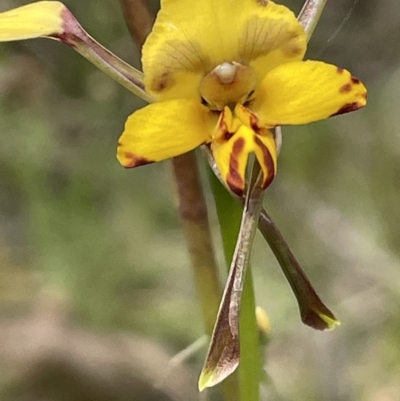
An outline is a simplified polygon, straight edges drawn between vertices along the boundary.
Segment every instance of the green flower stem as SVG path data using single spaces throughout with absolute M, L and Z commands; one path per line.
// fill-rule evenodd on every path
M 248 265 L 244 284 L 240 315 L 240 330 L 241 352 L 239 368 L 240 397 L 241 401 L 259 401 L 260 397 L 260 387 L 262 367 L 262 363 L 260 338 L 256 315 L 256 307 L 252 273 L 250 267 L 250 260 L 251 250 L 257 229 L 265 193 L 261 188 L 261 184 L 256 180 L 250 183 L 251 186 L 248 197 L 248 207 L 244 207 L 245 213 L 248 213 L 249 223 L 248 229 L 249 231 L 247 240 L 249 241 L 247 252 L 245 255 L 244 268 Z M 255 161 L 253 168 L 253 178 L 256 179 L 260 176 L 261 172 L 257 161 Z M 234 203 L 232 197 L 230 202 Z
M 327 0 L 307 0 L 303 6 L 303 7 L 299 14 L 298 19 L 301 24 L 304 28 L 306 32 L 308 40 L 311 38 L 317 25 L 327 2 Z
M 240 401 L 259 401 L 259 390 L 261 366 L 261 360 L 258 328 L 255 313 L 255 301 L 253 283 L 251 269 L 249 268 L 246 274 L 242 300 L 240 323 L 241 359 L 238 370 L 240 386 Z M 240 228 L 240 221 L 243 209 L 232 197 L 221 184 L 214 174 L 210 172 L 209 177 L 216 205 L 217 212 L 220 225 L 226 261 L 232 260 Z
M 241 352 L 239 368 L 240 401 L 259 401 L 260 397 L 260 383 L 262 379 L 261 375 L 262 371 L 262 363 L 265 362 L 261 355 L 263 348 L 260 343 L 260 334 L 255 312 L 256 308 L 253 280 L 250 264 L 246 274 L 243 292 L 240 319 L 240 330 Z

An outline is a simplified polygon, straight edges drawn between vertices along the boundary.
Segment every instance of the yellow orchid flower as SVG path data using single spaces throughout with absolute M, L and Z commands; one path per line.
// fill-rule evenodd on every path
M 306 50 L 306 34 L 289 8 L 264 0 L 235 0 L 190 2 L 185 0 L 162 0 L 160 10 L 151 33 L 144 44 L 142 57 L 146 91 L 158 101 L 134 113 L 128 119 L 118 147 L 118 159 L 124 167 L 134 167 L 176 156 L 209 142 L 216 162 L 224 180 L 233 192 L 242 195 L 245 184 L 245 171 L 249 154 L 253 152 L 262 168 L 264 189 L 268 186 L 276 174 L 277 154 L 272 128 L 282 125 L 305 124 L 358 109 L 366 104 L 366 90 L 363 84 L 346 70 L 318 61 L 302 61 Z
M 113 76 L 127 87 L 133 82 L 137 86 L 135 93 L 148 99 L 152 96 L 157 102 L 133 113 L 128 119 L 118 145 L 117 158 L 124 167 L 130 168 L 180 155 L 202 144 L 210 144 L 216 163 L 225 182 L 234 193 L 242 195 L 245 185 L 245 172 L 249 154 L 254 153 L 261 166 L 263 174 L 263 188 L 267 187 L 275 177 L 277 166 L 277 152 L 272 129 L 277 126 L 308 123 L 358 109 L 366 104 L 366 90 L 363 84 L 346 70 L 318 61 L 302 61 L 306 50 L 306 36 L 302 27 L 288 8 L 266 0 L 205 0 L 198 2 L 183 0 L 161 0 L 161 9 L 143 48 L 143 67 L 146 95 L 140 86 L 140 73 L 113 56 L 89 37 L 66 7 L 58 1 L 41 1 L 0 13 L 0 42 L 41 37 L 48 37 L 67 43 L 93 62 L 106 72 L 117 68 L 119 76 Z

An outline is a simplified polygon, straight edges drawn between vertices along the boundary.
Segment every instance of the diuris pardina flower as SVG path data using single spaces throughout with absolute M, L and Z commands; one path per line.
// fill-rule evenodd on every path
M 302 61 L 306 50 L 306 34 L 292 12 L 285 7 L 266 0 L 206 0 L 199 2 L 183 0 L 161 0 L 161 8 L 152 31 L 144 45 L 142 58 L 146 89 L 158 102 L 133 113 L 128 120 L 118 148 L 118 159 L 124 167 L 133 167 L 179 155 L 205 143 L 209 143 L 222 177 L 233 192 L 241 195 L 245 185 L 245 171 L 249 154 L 253 152 L 262 168 L 264 189 L 268 186 L 276 174 L 277 154 L 272 128 L 282 125 L 305 124 L 358 109 L 366 104 L 366 90 L 363 84 L 346 70 L 318 61 Z
M 272 129 L 277 126 L 308 123 L 358 109 L 366 104 L 366 90 L 363 84 L 344 69 L 318 61 L 302 61 L 306 50 L 306 34 L 292 12 L 284 6 L 265 0 L 205 0 L 198 2 L 183 0 L 161 0 L 161 9 L 143 48 L 142 58 L 146 91 L 157 101 L 131 114 L 128 119 L 118 147 L 117 158 L 124 167 L 130 168 L 173 157 L 191 150 L 202 144 L 210 144 L 218 169 L 229 188 L 238 195 L 242 195 L 245 185 L 245 172 L 249 154 L 254 153 L 263 171 L 263 188 L 267 187 L 275 176 L 277 167 L 277 152 Z M 86 51 L 93 43 L 63 4 L 56 1 L 41 1 L 0 14 L 0 42 L 41 37 L 48 37 L 66 42 L 87 57 Z M 100 49 L 101 57 L 107 58 L 107 52 Z

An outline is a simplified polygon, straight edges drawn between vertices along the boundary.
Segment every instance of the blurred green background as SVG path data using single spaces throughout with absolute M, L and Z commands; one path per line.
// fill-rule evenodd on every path
M 187 363 L 167 370 L 170 358 L 202 335 L 203 326 L 177 211 L 170 161 L 126 171 L 115 160 L 116 144 L 128 114 L 144 104 L 67 47 L 47 39 L 0 45 L 0 399 L 16 401 L 199 400 L 195 385 L 206 350 L 201 351 Z M 349 69 L 369 87 L 369 106 L 358 112 L 302 127 L 285 128 L 278 175 L 268 192 L 266 205 L 321 296 L 342 321 L 342 326 L 331 332 L 315 332 L 300 323 L 296 302 L 275 260 L 261 236 L 257 238 L 253 259 L 257 303 L 268 312 L 272 327 L 272 340 L 268 348 L 266 369 L 273 382 L 265 391 L 275 400 L 328 401 L 398 401 L 400 397 L 400 135 L 400 51 L 400 3 L 396 0 L 361 0 L 337 37 L 330 39 L 353 4 L 351 0 L 331 0 L 309 47 L 308 57 L 321 59 Z M 118 1 L 64 0 L 89 33 L 129 63 L 140 67 L 137 49 L 132 45 Z M 211 195 L 205 179 L 218 257 L 224 272 L 224 262 Z M 1 0 L 0 12 L 27 2 L 15 0 Z M 294 0 L 283 2 L 298 12 L 304 2 Z M 152 11 L 156 13 L 158 2 L 151 2 Z

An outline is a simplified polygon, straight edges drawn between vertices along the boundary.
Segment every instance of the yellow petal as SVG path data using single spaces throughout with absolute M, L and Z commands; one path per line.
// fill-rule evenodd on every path
M 223 179 L 231 190 L 239 196 L 243 195 L 245 187 L 245 175 L 247 163 L 249 155 L 254 149 L 254 143 L 253 139 L 254 133 L 248 128 L 242 125 L 241 128 L 227 141 L 223 143 L 213 142 L 212 150 L 215 161 Z
M 272 181 L 276 172 L 276 166 L 277 156 L 275 142 L 272 133 L 265 129 L 261 130 L 256 133 L 249 125 L 244 125 L 240 119 L 233 115 L 229 108 L 226 106 L 221 115 L 212 143 L 212 150 L 215 161 L 223 179 L 231 190 L 233 192 L 240 196 L 243 194 L 245 187 L 245 177 L 247 164 L 250 153 L 254 152 L 256 157 L 262 168 L 263 174 L 263 188 L 265 189 Z
M 63 32 L 63 20 L 62 15 L 66 7 L 61 3 L 57 1 L 41 1 L 13 9 L 0 13 L 0 41 L 11 41 L 27 39 L 60 34 Z
M 266 0 L 206 0 L 198 1 L 176 0 L 162 0 L 161 7 L 152 32 L 149 36 L 143 48 L 143 66 L 146 77 L 146 89 L 155 97 L 169 98 L 198 96 L 198 87 L 202 78 L 220 64 L 234 61 L 253 66 L 259 83 L 268 70 L 283 62 L 299 60 L 303 57 L 306 46 L 306 38 L 303 30 L 290 10 L 285 7 Z
M 133 113 L 127 120 L 124 131 L 119 141 L 117 155 L 119 162 L 126 168 L 134 167 L 166 159 L 185 153 L 210 140 L 211 127 L 216 124 L 216 119 L 205 106 L 194 100 L 175 100 L 166 102 L 151 104 Z
M 356 78 L 352 77 L 348 71 L 329 64 L 317 61 L 306 61 L 289 63 L 278 67 L 268 73 L 262 83 L 261 87 L 255 95 L 255 99 L 248 106 L 260 119 L 263 124 L 270 127 L 281 125 L 304 124 L 327 118 L 331 116 L 356 110 L 366 105 L 366 87 Z
M 267 129 L 262 126 L 258 117 L 241 104 L 237 104 L 235 108 L 235 116 L 246 126 L 251 128 L 255 134 L 254 139 L 255 144 L 254 148 L 254 152 L 263 172 L 263 189 L 267 188 L 275 176 L 277 171 L 277 157 L 278 157 L 275 139 L 273 134 Z
M 246 60 L 250 60 L 249 65 L 254 69 L 258 79 L 259 85 L 267 73 L 279 65 L 291 62 L 302 60 L 307 48 L 307 37 L 303 28 L 299 23 L 294 15 L 289 9 L 284 6 L 275 4 L 270 1 L 265 1 L 268 5 L 264 16 L 254 15 L 246 23 L 244 36 L 245 40 L 241 46 L 241 55 Z

